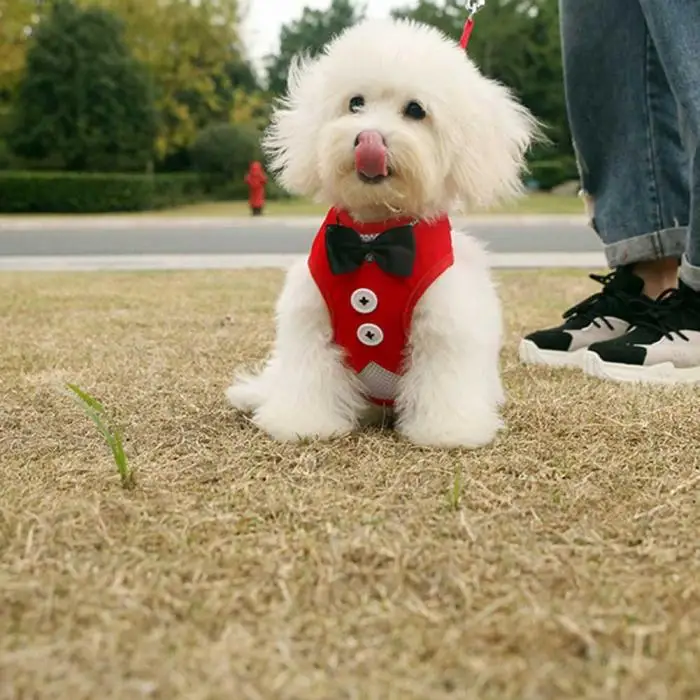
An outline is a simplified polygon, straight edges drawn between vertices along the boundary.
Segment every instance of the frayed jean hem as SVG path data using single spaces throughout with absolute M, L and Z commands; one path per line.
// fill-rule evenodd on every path
M 687 227 L 676 227 L 628 238 L 624 240 L 606 245 L 604 250 L 608 264 L 611 268 L 619 267 L 645 261 L 651 261 L 666 258 L 681 258 L 686 249 L 688 233 Z

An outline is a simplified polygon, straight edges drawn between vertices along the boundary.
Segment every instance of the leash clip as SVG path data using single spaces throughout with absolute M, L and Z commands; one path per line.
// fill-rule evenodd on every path
M 485 4 L 485 0 L 467 0 L 466 5 L 467 12 L 469 18 L 472 18 L 477 11 L 482 8 Z
M 466 50 L 468 42 L 472 32 L 474 24 L 474 16 L 485 4 L 485 0 L 466 0 L 467 18 L 462 36 L 460 40 L 460 45 L 462 49 Z

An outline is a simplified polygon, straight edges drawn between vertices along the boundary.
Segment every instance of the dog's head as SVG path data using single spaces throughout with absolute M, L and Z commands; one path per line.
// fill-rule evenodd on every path
M 510 96 L 508 89 L 482 75 L 459 46 L 434 28 L 408 21 L 367 20 L 342 33 L 315 59 L 298 59 L 290 70 L 287 95 L 278 105 L 263 143 L 283 186 L 292 193 L 310 197 L 348 210 L 359 220 L 377 220 L 400 214 L 425 218 L 461 205 L 466 208 L 487 206 L 520 192 L 523 157 L 536 129 L 534 118 Z

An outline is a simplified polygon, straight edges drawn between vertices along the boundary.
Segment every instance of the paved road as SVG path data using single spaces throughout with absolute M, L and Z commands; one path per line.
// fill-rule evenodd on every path
M 306 253 L 318 225 L 318 219 L 276 220 L 271 219 L 252 222 L 248 220 L 110 218 L 106 219 L 58 220 L 0 219 L 0 257 L 90 256 L 179 255 L 285 255 Z M 598 253 L 600 246 L 594 234 L 580 217 L 514 218 L 499 217 L 455 221 L 456 225 L 466 228 L 474 235 L 487 242 L 491 252 L 504 254 L 523 253 L 533 254 L 548 253 Z

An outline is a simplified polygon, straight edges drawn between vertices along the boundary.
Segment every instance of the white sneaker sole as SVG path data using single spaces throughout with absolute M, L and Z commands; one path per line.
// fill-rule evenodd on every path
M 623 383 L 638 383 L 662 385 L 700 384 L 700 367 L 686 368 L 677 368 L 671 363 L 666 363 L 648 366 L 626 365 L 627 364 L 605 362 L 596 353 L 585 351 L 583 367 L 585 374 L 604 380 Z
M 522 363 L 526 364 L 541 365 L 560 368 L 571 368 L 582 369 L 584 360 L 587 351 L 585 347 L 572 352 L 541 349 L 531 340 L 524 339 L 520 341 L 519 350 L 519 357 Z

